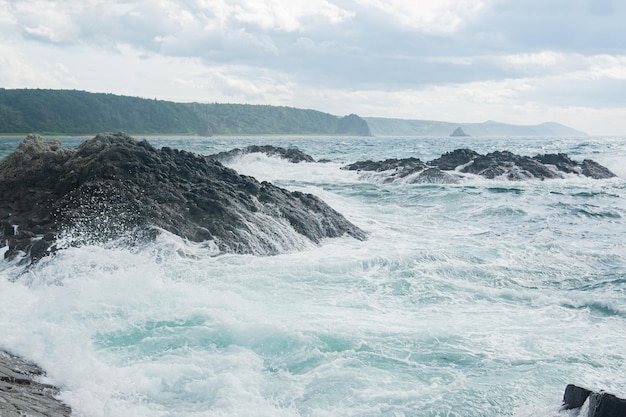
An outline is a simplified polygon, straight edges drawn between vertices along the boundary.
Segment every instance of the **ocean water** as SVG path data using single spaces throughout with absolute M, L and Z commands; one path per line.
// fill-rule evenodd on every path
M 342 237 L 272 257 L 232 255 L 213 256 L 208 248 L 165 234 L 148 246 L 130 249 L 116 244 L 67 249 L 27 270 L 5 261 L 0 265 L 0 347 L 35 361 L 49 373 L 45 381 L 61 387 L 60 398 L 72 407 L 76 416 L 95 417 L 304 416 L 569 416 L 558 411 L 564 388 L 569 382 L 626 396 L 626 138 L 373 138 L 301 137 L 209 138 L 149 137 L 150 143 L 208 154 L 252 144 L 294 146 L 327 163 L 294 164 L 261 155 L 247 155 L 229 165 L 240 172 L 287 188 L 316 194 L 369 234 L 367 242 Z M 504 149 L 523 155 L 564 152 L 577 161 L 589 157 L 612 169 L 620 177 L 603 181 L 571 176 L 562 180 L 515 182 L 467 177 L 458 185 L 389 183 L 338 168 L 355 160 L 416 157 L 426 161 L 463 146 L 482 153 Z M 13 150 L 21 139 L 0 139 L 2 156 Z M 60 138 L 65 145 L 76 146 L 83 138 Z

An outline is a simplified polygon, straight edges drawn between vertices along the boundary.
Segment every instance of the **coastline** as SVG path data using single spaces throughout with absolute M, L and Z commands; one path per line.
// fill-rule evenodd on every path
M 54 397 L 59 394 L 59 389 L 54 386 L 38 382 L 39 377 L 44 376 L 45 372 L 38 366 L 8 352 L 0 350 L 0 415 L 4 417 L 16 417 L 20 416 L 39 417 L 71 417 L 71 408 Z

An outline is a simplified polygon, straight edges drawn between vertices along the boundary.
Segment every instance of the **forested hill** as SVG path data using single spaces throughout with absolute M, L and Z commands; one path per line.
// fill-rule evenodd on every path
M 318 111 L 265 105 L 179 103 L 141 98 L 71 90 L 25 89 L 0 89 L 0 133 L 11 134 L 35 133 L 52 134 L 87 134 L 122 131 L 133 134 L 184 134 L 208 136 L 212 135 L 307 134 L 371 136 L 368 124 L 356 114 L 340 117 Z

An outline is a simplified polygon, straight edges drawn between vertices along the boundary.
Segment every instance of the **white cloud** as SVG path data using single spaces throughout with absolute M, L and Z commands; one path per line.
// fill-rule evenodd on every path
M 456 32 L 460 29 L 486 6 L 484 0 L 467 0 L 463 1 L 447 0 L 434 1 L 430 0 L 354 0 L 355 3 L 384 12 L 402 25 L 406 27 L 433 34 L 448 34 Z
M 184 101 L 220 101 L 276 104 L 319 109 L 336 114 L 358 113 L 363 115 L 463 121 L 494 119 L 517 123 L 533 123 L 551 119 L 568 124 L 567 118 L 576 113 L 573 126 L 593 132 L 578 109 L 597 109 L 587 115 L 611 114 L 626 107 L 626 48 L 622 41 L 626 35 L 626 2 L 577 0 L 439 0 L 133 0 L 0 0 L 0 85 L 4 87 L 72 88 Z M 611 123 L 622 123 L 626 133 L 626 120 Z

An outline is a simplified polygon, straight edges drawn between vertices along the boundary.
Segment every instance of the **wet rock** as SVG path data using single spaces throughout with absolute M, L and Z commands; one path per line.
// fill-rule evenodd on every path
M 516 155 L 507 151 L 497 151 L 484 155 L 480 155 L 474 158 L 471 163 L 464 167 L 461 171 L 482 176 L 489 179 L 494 179 L 499 177 L 511 180 L 544 179 L 560 178 L 560 175 L 535 159 L 528 157 Z
M 564 393 L 563 402 L 563 409 L 567 410 L 574 409 L 582 407 L 592 391 L 572 384 L 567 385 Z
M 454 183 L 459 181 L 459 174 L 464 173 L 478 175 L 488 179 L 500 178 L 514 181 L 536 179 L 541 180 L 563 178 L 564 173 L 576 174 L 597 179 L 616 177 L 610 170 L 591 160 L 585 160 L 581 163 L 572 160 L 565 154 L 538 155 L 534 157 L 520 156 L 507 151 L 498 151 L 482 155 L 470 149 L 458 149 L 447 153 L 438 158 L 425 163 L 416 158 L 396 159 L 389 159 L 381 162 L 369 161 L 362 161 L 347 165 L 343 169 L 386 173 L 387 177 L 386 181 L 393 181 L 411 176 L 407 182 L 418 183 Z
M 566 154 L 562 153 L 552 154 L 537 155 L 532 158 L 544 164 L 554 166 L 557 170 L 565 173 L 582 175 L 596 179 L 602 179 L 615 177 L 615 174 L 605 167 L 592 160 L 586 159 L 581 163 L 570 159 Z
M 0 351 L 0 417 L 17 417 L 21 416 L 38 417 L 69 417 L 72 409 L 54 397 L 59 394 L 59 388 L 38 382 L 39 377 L 44 376 L 44 372 L 37 366 L 22 359 L 6 352 Z
M 262 153 L 274 157 L 279 157 L 293 163 L 308 162 L 315 162 L 315 160 L 309 155 L 297 149 L 293 148 L 285 149 L 287 148 L 277 147 L 270 145 L 266 145 L 260 146 L 256 145 L 252 145 L 242 149 L 238 148 L 228 151 L 212 155 L 209 157 L 221 162 L 226 163 L 236 158 L 246 154 L 257 153 Z
M 436 184 L 454 184 L 459 182 L 459 178 L 443 171 L 438 168 L 433 167 L 429 167 L 424 170 L 415 178 L 410 183 Z
M 345 234 L 364 240 L 364 233 L 315 196 L 290 192 L 265 182 L 261 183 L 251 177 L 241 175 L 210 158 L 169 148 L 157 150 L 145 141 L 137 141 L 122 133 L 100 134 L 82 144 L 75 150 L 63 149 L 57 141 L 45 142 L 38 136 L 30 135 L 15 151 L 0 162 L 0 212 L 4 241 L 9 247 L 4 256 L 13 256 L 20 252 L 28 252 L 34 260 L 58 250 L 58 236 L 71 236 L 70 244 L 104 243 L 123 238 L 131 244 L 153 238 L 162 229 L 193 241 L 211 241 L 220 251 L 269 255 L 299 248 L 306 242 L 319 242 L 326 237 L 338 237 Z
M 466 164 L 472 160 L 480 155 L 476 152 L 469 149 L 458 149 L 451 152 L 447 152 L 440 157 L 434 160 L 428 162 L 428 165 L 440 168 L 442 170 L 455 170 L 456 168 Z
M 626 399 L 618 397 L 612 394 L 603 391 L 595 392 L 569 383 L 565 390 L 563 400 L 563 410 L 569 410 L 578 409 L 582 407 L 587 400 L 589 403 L 588 412 L 586 417 L 622 417 L 626 416 Z

